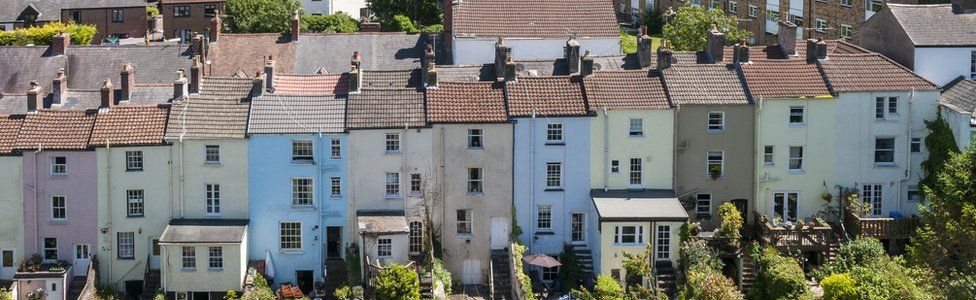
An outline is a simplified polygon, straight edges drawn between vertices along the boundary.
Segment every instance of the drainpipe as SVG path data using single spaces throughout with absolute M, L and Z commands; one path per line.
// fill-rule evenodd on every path
M 904 177 L 899 181 L 896 205 L 897 211 L 901 212 L 902 208 L 902 202 L 900 198 L 904 191 L 907 191 L 907 187 L 904 186 L 905 182 L 909 180 L 911 176 L 911 167 L 912 163 L 911 158 L 911 144 L 913 124 L 912 108 L 916 90 L 913 88 L 910 93 L 908 100 L 908 110 L 907 115 L 908 119 L 906 133 L 909 144 L 909 149 L 906 153 L 905 158 L 905 166 Z
M 184 174 L 184 163 L 185 159 L 184 158 L 185 144 L 183 140 L 183 134 L 181 134 L 179 139 L 180 147 L 180 170 L 179 174 L 180 196 L 179 194 L 180 202 L 180 218 L 183 219 L 185 215 L 185 202 L 184 197 L 185 199 Z
M 529 125 L 530 137 L 529 141 L 530 155 L 530 193 L 529 191 L 530 199 L 530 220 L 533 213 L 537 213 L 535 200 L 536 196 L 535 177 L 536 163 L 534 159 L 536 150 L 535 145 L 535 127 L 536 111 L 533 107 Z M 532 233 L 529 239 L 530 250 L 534 245 L 534 233 L 538 228 L 537 222 L 531 222 L 534 224 L 530 227 Z
M 761 137 L 762 130 L 761 121 L 761 112 L 763 108 L 764 98 L 759 96 L 754 113 L 754 118 L 755 122 L 754 131 L 754 158 L 759 153 L 758 149 L 763 149 Z M 760 159 L 756 159 L 754 165 L 756 175 L 753 181 L 755 193 L 754 197 L 755 197 L 754 201 L 758 204 L 760 198 L 764 199 L 762 213 L 768 212 L 769 206 L 765 193 L 761 192 L 762 186 L 760 178 L 760 174 L 762 171 L 764 162 Z M 758 209 L 758 206 L 753 208 Z M 766 175 L 768 178 L 768 173 Z
M 34 152 L 33 161 L 34 170 L 33 175 L 33 181 L 34 187 L 33 191 L 34 205 L 34 212 L 33 216 L 34 220 L 34 237 L 35 247 L 39 239 L 39 219 L 38 215 L 39 211 L 39 202 L 38 189 L 40 185 L 38 183 L 38 161 L 37 156 L 43 151 L 39 144 L 38 149 Z
M 445 189 L 445 184 L 446 178 L 444 166 L 446 162 L 445 161 L 446 151 L 445 132 L 445 128 L 441 124 L 440 133 L 440 169 L 439 184 L 441 193 L 444 193 Z M 441 221 L 443 225 L 443 221 L 446 220 L 447 212 L 445 208 L 441 210 L 442 217 Z M 442 198 L 441 206 L 446 206 L 446 202 Z M 431 224 L 428 225 L 434 226 L 433 221 L 434 220 L 430 220 Z M 443 229 L 441 232 L 442 236 L 444 235 Z M 424 230 L 426 233 L 429 230 L 425 229 Z M 430 230 L 431 234 L 434 231 Z
M 407 164 L 407 136 L 409 132 L 409 125 L 405 122 L 403 133 L 401 137 L 401 170 L 400 175 L 397 176 L 401 179 L 405 177 L 404 176 L 408 179 L 407 184 L 409 184 L 409 178 Z M 406 211 L 408 207 L 409 197 L 409 193 L 403 193 L 403 184 L 401 184 L 398 192 L 400 192 L 402 196 L 403 201 L 404 211 Z M 426 201 L 424 201 L 424 205 L 426 205 Z
M 679 141 L 679 130 L 678 121 L 680 109 L 680 105 L 675 101 L 675 109 L 672 115 L 673 130 L 672 143 L 672 156 L 671 154 L 672 162 L 672 183 L 671 187 L 677 192 L 677 171 L 678 167 L 677 158 L 677 148 Z
M 603 142 L 604 154 L 603 166 L 604 172 L 603 185 L 604 191 L 608 191 L 609 168 L 608 163 L 609 165 L 609 130 L 608 128 L 609 124 L 608 115 L 608 111 L 605 106 L 603 109 L 603 116 L 604 138 Z
M 320 192 L 316 194 L 319 208 L 316 214 L 317 220 L 319 241 L 317 246 L 322 245 L 318 252 L 319 271 L 322 271 L 323 278 L 328 275 L 324 272 L 325 267 L 325 256 L 324 251 L 326 251 L 325 243 L 327 242 L 326 232 L 323 220 L 325 207 L 326 197 L 322 196 L 327 192 L 331 193 L 331 189 L 326 189 L 321 175 L 324 170 L 321 162 L 324 151 L 322 140 L 323 138 L 321 126 L 319 126 L 317 133 L 318 137 L 316 141 L 316 149 L 313 153 L 313 157 L 314 165 L 316 170 L 315 179 L 316 185 Z M 316 152 L 320 155 L 314 155 Z
M 106 202 L 107 204 L 106 213 L 108 217 L 107 230 L 107 237 L 108 241 L 107 246 L 110 257 L 112 250 L 111 236 L 113 225 L 112 219 L 114 215 L 112 213 L 111 190 L 111 177 L 112 173 L 111 161 L 112 163 L 111 154 L 111 148 L 110 141 L 106 139 L 106 178 Z M 109 256 L 108 263 L 108 270 L 109 276 L 106 278 L 112 278 L 113 268 L 113 261 Z

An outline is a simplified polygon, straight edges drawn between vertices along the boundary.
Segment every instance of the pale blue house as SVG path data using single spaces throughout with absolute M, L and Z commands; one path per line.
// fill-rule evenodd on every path
M 528 248 L 528 254 L 542 253 L 554 256 L 561 253 L 565 244 L 572 244 L 585 269 L 592 272 L 595 262 L 592 257 L 599 257 L 599 234 L 597 215 L 589 195 L 590 173 L 590 116 L 578 77 L 554 76 L 518 78 L 517 82 L 507 82 L 509 101 L 509 114 L 515 120 L 514 133 L 514 193 L 515 217 L 523 232 L 519 238 Z M 543 280 L 550 281 L 556 278 L 557 268 L 546 269 L 533 267 L 528 270 Z
M 249 224 L 249 261 L 264 261 L 265 273 L 274 279 L 276 285 L 289 282 L 300 287 L 305 294 L 312 294 L 315 287 L 314 283 L 328 276 L 346 278 L 341 272 L 325 272 L 328 262 L 341 266 L 349 232 L 346 226 L 347 189 L 346 176 L 347 142 L 344 130 L 346 95 L 345 75 L 276 75 L 275 84 L 284 86 L 284 82 L 315 82 L 315 89 L 279 89 L 277 93 L 269 93 L 253 98 L 248 124 L 249 196 L 250 217 L 253 221 Z M 317 86 L 324 83 L 330 85 L 328 89 Z M 342 91 L 338 96 L 334 91 Z

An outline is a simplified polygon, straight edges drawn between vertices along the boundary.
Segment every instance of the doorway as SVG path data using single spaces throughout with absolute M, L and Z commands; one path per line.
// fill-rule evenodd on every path
M 740 213 L 742 217 L 743 222 L 749 223 L 748 222 L 748 200 L 746 199 L 734 199 L 730 201 L 736 208 Z
M 296 285 L 301 289 L 304 294 L 308 294 L 312 293 L 314 280 L 314 275 L 313 271 L 309 270 L 296 270 Z
M 87 276 L 88 270 L 89 265 L 91 260 L 90 255 L 90 248 L 88 244 L 75 244 L 73 254 L 73 262 L 74 276 Z
M 336 227 L 330 226 L 326 228 L 326 233 L 327 237 L 326 239 L 327 259 L 341 259 L 342 247 L 342 227 Z
M 10 249 L 3 249 L 0 253 L 0 279 L 12 279 L 16 271 L 15 261 L 14 254 L 14 250 Z
M 124 282 L 124 291 L 127 299 L 134 299 L 132 300 L 140 299 L 143 293 L 143 280 L 131 280 Z
M 156 238 L 149 238 L 149 248 L 151 254 L 149 260 L 150 269 L 158 270 L 160 267 L 160 257 L 161 249 L 160 251 L 159 240 Z
M 467 285 L 475 285 L 482 284 L 481 277 L 481 265 L 480 260 L 470 259 L 464 259 L 462 267 L 462 284 Z
M 509 246 L 510 227 L 510 221 L 505 217 L 490 217 L 490 248 L 493 250 L 504 249 Z

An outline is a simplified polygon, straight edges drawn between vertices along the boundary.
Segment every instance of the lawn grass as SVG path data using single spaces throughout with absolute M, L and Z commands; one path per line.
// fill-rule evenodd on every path
M 627 33 L 621 29 L 619 32 L 621 41 L 621 47 L 624 54 L 631 54 L 636 53 L 637 49 L 637 35 L 632 35 Z M 651 49 L 656 50 L 660 46 L 662 39 L 661 35 L 652 35 L 652 45 Z

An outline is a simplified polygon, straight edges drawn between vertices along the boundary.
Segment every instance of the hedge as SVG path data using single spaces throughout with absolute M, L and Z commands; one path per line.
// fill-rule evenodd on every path
M 10 31 L 0 31 L 0 44 L 10 46 L 22 46 L 30 44 L 37 45 L 50 45 L 54 36 L 61 32 L 69 33 L 73 44 L 82 45 L 87 45 L 91 43 L 96 32 L 95 26 L 89 25 L 80 25 L 72 23 L 50 22 L 41 27 L 37 27 L 21 28 Z

